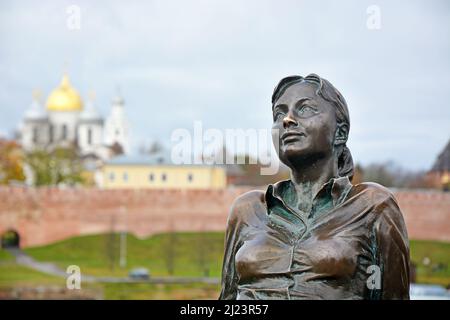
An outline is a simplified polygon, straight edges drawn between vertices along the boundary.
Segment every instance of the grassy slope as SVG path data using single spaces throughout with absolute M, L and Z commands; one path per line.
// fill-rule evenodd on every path
M 14 261 L 14 257 L 8 252 L 4 250 L 0 249 L 0 264 L 1 262 Z
M 147 300 L 156 299 L 217 299 L 220 289 L 220 285 L 196 284 L 164 284 L 124 283 L 100 283 L 90 284 L 82 284 L 82 290 L 93 290 L 102 292 L 103 298 L 109 300 L 143 299 Z M 2 263 L 0 266 L 0 298 L 2 291 L 9 292 L 14 288 L 35 287 L 41 287 L 65 288 L 66 279 L 52 276 L 32 270 L 26 267 L 19 266 L 14 263 Z
M 434 283 L 446 286 L 450 285 L 450 243 L 439 242 L 435 241 L 411 241 L 410 249 L 411 251 L 411 260 L 417 265 L 417 282 L 426 283 Z M 430 261 L 429 265 L 424 265 L 423 260 L 428 257 Z
M 104 276 L 110 275 L 119 276 L 126 276 L 130 269 L 136 267 L 147 267 L 153 276 L 164 276 L 169 275 L 167 270 L 168 248 L 174 248 L 174 276 L 205 276 L 205 269 L 209 269 L 209 276 L 220 277 L 223 246 L 223 233 L 206 233 L 202 234 L 188 233 L 177 233 L 175 237 L 165 234 L 157 235 L 147 239 L 141 240 L 131 235 L 127 235 L 127 267 L 123 269 L 119 267 L 119 247 L 120 239 L 117 235 L 113 238 L 109 235 L 97 235 L 77 237 L 45 246 L 25 249 L 25 251 L 39 261 L 54 262 L 64 269 L 69 265 L 74 264 L 78 265 L 83 273 Z M 101 287 L 104 294 L 104 299 L 217 299 L 220 289 L 220 285 L 192 284 L 141 284 L 107 284 L 95 285 Z M 36 272 L 27 268 L 15 265 L 13 257 L 4 250 L 0 250 L 0 289 L 23 286 L 64 286 L 66 280 Z M 114 268 L 111 268 L 111 247 L 115 247 Z M 89 284 L 82 288 L 90 288 Z
M 175 300 L 198 299 L 208 299 L 217 300 L 220 292 L 220 285 L 202 284 L 201 283 L 195 284 L 145 284 L 141 283 L 135 284 L 125 284 L 104 284 L 104 295 L 105 299 L 122 300 L 132 299 L 143 300 L 155 299 L 160 300 Z
M 174 268 L 173 275 L 178 276 L 207 276 L 220 277 L 223 251 L 223 233 L 178 233 L 174 235 L 162 234 L 141 240 L 131 235 L 127 235 L 127 268 L 119 268 L 119 250 L 120 238 L 117 234 L 113 239 L 110 235 L 98 235 L 78 237 L 41 247 L 31 248 L 25 250 L 28 254 L 41 261 L 51 261 L 56 263 L 64 269 L 73 264 L 78 265 L 83 273 L 104 276 L 110 275 L 119 276 L 126 276 L 129 269 L 137 267 L 147 267 L 153 276 L 169 276 L 168 267 L 172 255 Z M 115 252 L 112 259 L 111 252 Z
M 20 286 L 24 285 L 29 286 L 40 285 L 44 283 L 47 285 L 65 285 L 65 279 L 60 278 L 51 276 L 40 272 L 29 269 L 29 268 L 17 265 L 14 263 L 8 263 L 6 264 L 0 264 L 0 287 L 7 287 Z
M 168 248 L 174 248 L 174 276 L 205 276 L 205 269 L 209 269 L 209 276 L 220 277 L 223 246 L 223 233 L 177 233 L 175 237 L 165 234 L 157 235 L 147 239 L 141 240 L 131 235 L 127 235 L 127 267 L 123 269 L 119 267 L 119 248 L 120 238 L 117 234 L 113 239 L 110 235 L 97 235 L 77 237 L 45 246 L 25 249 L 28 254 L 41 261 L 54 262 L 64 269 L 69 265 L 74 264 L 78 265 L 83 273 L 104 276 L 110 275 L 119 276 L 126 276 L 130 269 L 136 267 L 147 267 L 153 276 L 164 276 L 169 275 L 167 270 Z M 101 284 L 105 299 L 217 299 L 220 289 L 220 285 L 192 284 L 160 284 L 137 284 Z M 18 286 L 44 286 L 65 285 L 65 279 L 50 276 L 13 264 L 14 258 L 4 251 L 0 249 L 0 289 Z M 111 247 L 115 247 L 114 268 L 111 268 Z

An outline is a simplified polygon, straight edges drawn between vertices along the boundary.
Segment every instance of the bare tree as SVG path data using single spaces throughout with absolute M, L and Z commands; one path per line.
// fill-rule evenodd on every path
M 211 257 L 211 253 L 213 250 L 213 243 L 208 238 L 207 234 L 202 226 L 201 232 L 197 234 L 196 240 L 197 248 L 196 252 L 197 264 L 204 277 L 209 277 L 210 272 L 210 268 L 209 264 Z
M 420 188 L 429 187 L 425 180 L 425 172 L 419 170 L 417 171 L 408 170 L 404 168 L 392 161 L 381 163 L 374 163 L 361 168 L 357 166 L 362 174 L 362 181 L 370 181 L 379 183 L 387 187 L 406 188 Z
M 108 234 L 106 236 L 106 254 L 110 269 L 113 271 L 114 269 L 116 258 L 117 244 L 115 230 L 115 218 L 114 214 L 111 218 L 110 223 L 110 230 Z
M 175 269 L 175 263 L 177 242 L 178 242 L 176 231 L 175 233 L 172 220 L 169 223 L 169 229 L 168 227 L 169 232 L 166 238 L 164 239 L 162 249 L 163 247 L 163 254 L 165 261 L 166 267 L 169 275 L 174 275 Z

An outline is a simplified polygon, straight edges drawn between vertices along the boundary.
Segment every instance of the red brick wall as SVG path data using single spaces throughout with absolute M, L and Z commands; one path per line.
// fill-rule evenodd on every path
M 407 226 L 409 239 L 416 239 L 450 241 L 450 192 L 428 191 L 399 191 L 395 192 L 395 196 L 403 213 Z
M 138 236 L 143 237 L 170 230 L 183 231 L 200 231 L 204 230 L 217 231 L 224 230 L 230 205 L 238 195 L 248 190 L 244 188 L 232 188 L 223 190 L 124 190 L 74 189 L 0 187 L 0 234 L 11 228 L 19 233 L 22 247 L 46 244 L 77 235 L 101 233 L 102 232 L 128 230 Z M 429 239 L 450 241 L 450 193 L 411 191 L 398 191 L 396 195 L 406 221 L 410 238 L 415 239 Z

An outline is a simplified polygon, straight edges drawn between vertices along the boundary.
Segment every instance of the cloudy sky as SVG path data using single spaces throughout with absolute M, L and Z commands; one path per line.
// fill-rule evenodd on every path
M 356 161 L 364 164 L 392 160 L 409 169 L 428 169 L 450 137 L 450 4 L 446 1 L 272 1 L 261 0 L 241 1 L 166 1 L 13 1 L 1 0 L 0 8 L 0 133 L 8 134 L 14 130 L 31 102 L 33 89 L 40 89 L 46 97 L 59 83 L 66 63 L 71 82 L 85 98 L 92 89 L 96 92 L 96 104 L 103 116 L 107 114 L 117 86 L 125 99 L 134 148 L 157 139 L 170 146 L 171 132 L 178 127 L 192 130 L 194 120 L 201 120 L 204 128 L 271 128 L 270 96 L 277 81 L 287 75 L 316 73 L 331 81 L 343 94 L 349 105 L 351 121 L 349 146 Z M 81 11 L 80 29 L 70 29 L 69 5 L 76 5 Z M 370 5 L 375 5 L 380 17 L 373 11 Z

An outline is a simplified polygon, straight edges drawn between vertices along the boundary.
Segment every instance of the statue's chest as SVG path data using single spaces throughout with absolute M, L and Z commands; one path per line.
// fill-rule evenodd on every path
M 337 229 L 332 232 L 328 229 L 315 229 L 313 225 L 309 225 L 303 221 L 299 221 L 285 220 L 276 214 L 267 221 L 266 227 L 252 230 L 248 232 L 236 254 L 236 268 L 242 279 L 249 277 L 256 277 L 266 275 L 290 275 L 307 272 L 311 274 L 326 277 L 346 277 L 354 274 L 358 261 L 358 257 L 365 252 L 361 245 L 363 234 L 357 232 L 350 234 L 344 229 Z

